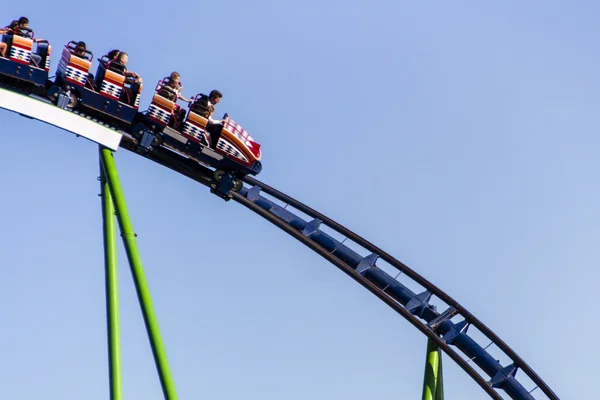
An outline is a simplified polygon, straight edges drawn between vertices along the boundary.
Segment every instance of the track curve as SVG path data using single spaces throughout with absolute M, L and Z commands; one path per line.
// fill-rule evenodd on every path
M 501 389 L 513 399 L 535 399 L 532 394 L 537 388 L 549 399 L 554 400 L 559 398 L 524 360 L 484 324 L 450 296 L 404 264 L 368 241 L 333 220 L 291 197 L 247 175 L 245 185 L 239 193 L 233 193 L 232 199 L 275 225 L 336 266 L 405 318 L 421 332 L 436 342 L 445 353 L 451 358 L 493 399 L 502 399 Z M 119 147 L 138 153 L 136 141 L 127 134 L 103 126 L 96 121 L 65 110 L 42 108 L 52 106 L 40 98 L 0 88 L 0 107 L 49 124 L 96 142 L 114 151 Z M 192 160 L 184 158 L 165 148 L 158 148 L 152 152 L 141 155 L 174 171 L 182 174 L 206 186 L 212 184 L 212 171 Z M 494 344 L 511 362 L 503 366 L 486 348 Z M 401 274 L 423 289 L 420 293 L 415 293 L 397 279 Z M 489 343 L 484 347 L 469 333 L 469 329 L 478 331 Z M 536 386 L 528 389 L 517 376 L 519 369 Z M 400 273 L 394 278 L 383 269 L 379 259 Z M 341 242 L 322 230 L 323 226 L 345 237 Z M 344 244 L 348 240 L 368 254 L 364 256 Z M 444 303 L 444 309 L 439 313 L 432 301 Z M 313 220 L 306 220 L 297 214 L 304 214 Z M 285 206 L 278 205 L 276 201 L 283 202 Z
M 401 262 L 368 241 L 336 222 L 285 194 L 251 177 L 246 177 L 245 182 L 252 186 L 234 195 L 234 199 L 288 232 L 283 226 L 291 227 L 303 236 L 292 235 L 311 248 L 306 239 L 311 240 L 319 245 L 320 249 L 314 250 L 348 274 L 406 318 L 422 332 L 436 341 L 449 356 L 455 361 L 494 398 L 499 395 L 491 389 L 502 389 L 514 399 L 533 399 L 531 392 L 538 387 L 550 400 L 559 398 L 530 366 L 490 329 L 449 295 Z M 477 329 L 512 361 L 510 365 L 503 366 L 479 344 L 469 336 L 467 330 L 471 325 Z M 377 266 L 376 261 L 380 258 L 416 283 L 423 287 L 424 291 L 418 294 L 414 293 L 401 283 Z M 295 215 L 286 207 L 282 207 L 260 195 L 262 191 L 311 217 L 313 221 L 306 221 Z M 537 387 L 526 390 L 516 377 L 518 369 L 522 370 Z M 489 376 L 488 382 L 452 348 L 457 348 Z M 371 253 L 365 258 L 343 244 L 348 239 Z M 340 242 L 319 229 L 321 223 L 345 237 L 344 241 Z M 432 296 L 436 296 L 448 306 L 441 314 L 430 303 Z M 454 324 L 450 319 L 463 319 Z M 438 333 L 443 337 L 439 341 Z

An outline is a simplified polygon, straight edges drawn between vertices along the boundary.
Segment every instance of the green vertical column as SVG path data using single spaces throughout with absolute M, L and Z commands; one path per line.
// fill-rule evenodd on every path
M 114 208 L 109 188 L 103 170 L 101 163 L 100 165 L 100 174 L 102 205 L 104 248 L 105 270 L 105 282 L 106 298 L 109 368 L 110 400 L 122 400 L 122 381 L 120 351 L 119 306 L 118 297 L 118 278 L 116 240 Z
M 442 358 L 442 354 L 441 350 L 438 349 L 439 358 L 438 365 L 438 375 L 437 373 L 438 378 L 436 391 L 435 400 L 444 400 L 443 379 Z
M 149 288 L 145 276 L 134 233 L 127 209 L 112 153 L 107 148 L 101 148 L 101 158 L 104 170 L 110 189 L 115 207 L 123 241 L 133 276 L 136 289 L 150 341 L 162 388 L 166 400 L 176 400 L 177 396 L 174 382 L 172 378 L 165 349 L 162 340 L 155 312 L 152 303 Z
M 423 389 L 422 398 L 424 400 L 443 400 L 442 366 L 441 363 L 441 354 L 436 342 L 428 338 L 427 347 L 427 354 L 425 368 Z

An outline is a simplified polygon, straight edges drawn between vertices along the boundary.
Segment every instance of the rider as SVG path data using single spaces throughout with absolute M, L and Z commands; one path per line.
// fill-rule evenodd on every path
M 8 44 L 4 42 L 0 41 L 0 57 L 2 57 L 6 58 L 6 52 L 8 48 Z M 0 30 L 0 38 L 2 38 L 2 34 L 3 35 L 10 32 L 12 30 L 8 27 L 5 28 L 1 29 Z
M 85 58 L 85 57 L 87 53 L 87 48 L 86 43 L 82 41 L 77 41 L 74 48 L 69 47 L 69 51 L 74 55 L 80 58 L 86 59 Z M 88 72 L 86 79 L 86 87 L 93 89 L 94 87 L 93 83 L 94 81 L 94 76 L 92 73 Z
M 80 41 L 76 43 L 76 46 L 74 50 L 72 50 L 72 53 L 78 57 L 82 58 L 85 57 L 86 52 L 87 50 L 86 43 L 82 41 Z
M 12 36 L 7 36 L 14 34 L 19 25 L 19 20 L 13 20 L 9 25 L 2 29 L 0 29 L 0 35 L 9 34 L 5 37 L 1 38 L 7 42 L 0 42 L 0 55 L 3 57 L 8 58 L 6 53 L 9 47 L 12 43 Z
M 109 59 L 109 63 L 116 60 L 119 54 L 120 54 L 120 50 L 116 49 L 112 50 L 105 56 Z
M 8 32 L 6 33 L 18 34 L 22 34 L 20 28 L 27 28 L 29 20 L 25 17 L 21 17 L 20 19 L 16 20 L 14 20 L 7 26 L 3 29 Z
M 130 105 L 133 105 L 135 101 L 135 94 L 139 93 L 140 86 L 142 83 L 142 78 L 137 73 L 127 70 L 126 65 L 128 61 L 128 55 L 126 52 L 122 52 L 118 50 L 113 50 L 106 55 L 109 59 L 108 68 L 117 72 L 125 76 L 125 83 L 129 83 L 130 87 L 124 87 L 121 96 L 120 101 Z
M 4 29 L 9 29 L 16 35 L 20 36 L 31 37 L 29 25 L 29 18 L 22 16 L 17 20 L 13 20 L 9 26 Z M 39 68 L 43 68 L 42 63 L 42 57 L 39 55 L 32 52 L 30 54 L 31 63 L 35 66 Z M 42 41 L 43 39 L 38 38 L 32 40 L 35 42 Z
M 203 93 L 199 99 L 192 106 L 191 111 L 202 116 L 203 117 L 208 119 L 208 121 L 206 129 L 210 136 L 210 147 L 214 149 L 217 145 L 223 129 L 223 120 L 216 120 L 212 119 L 212 115 L 214 112 L 214 105 L 218 104 L 223 96 L 222 93 L 217 90 L 212 90 L 207 98 Z
M 173 117 L 169 124 L 172 128 L 178 130 L 185 116 L 185 110 L 180 107 L 176 104 L 176 100 L 180 99 L 191 104 L 192 100 L 184 97 L 181 93 L 183 87 L 180 81 L 180 74 L 175 71 L 170 74 L 170 76 L 163 81 L 163 85 L 158 89 L 157 93 L 161 96 L 168 99 L 174 103 Z

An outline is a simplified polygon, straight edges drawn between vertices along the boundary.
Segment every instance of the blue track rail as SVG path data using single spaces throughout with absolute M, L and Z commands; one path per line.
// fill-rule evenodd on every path
M 247 175 L 245 185 L 239 193 L 233 193 L 232 199 L 275 225 L 336 266 L 401 315 L 420 331 L 437 343 L 442 350 L 466 372 L 491 398 L 501 400 L 503 392 L 513 399 L 523 400 L 538 399 L 558 400 L 559 398 L 522 358 L 484 324 L 450 296 L 404 264 L 371 243 L 336 222 L 289 196 Z M 144 156 L 207 186 L 211 184 L 212 171 L 191 160 L 181 160 L 169 151 L 156 151 Z M 510 361 L 503 364 L 490 352 L 492 346 L 497 350 L 496 355 Z M 323 230 L 328 229 L 341 235 L 344 239 L 338 240 Z M 398 274 L 395 278 L 387 272 L 392 267 Z M 423 288 L 418 292 L 411 291 L 407 286 Z M 358 247 L 367 255 L 363 256 L 353 249 Z M 432 303 L 443 304 L 441 311 Z M 121 146 L 129 149 L 128 140 Z
M 514 351 L 485 325 L 462 306 L 436 286 L 384 251 L 322 214 L 250 176 L 244 180 L 250 185 L 234 196 L 234 200 L 249 208 L 290 234 L 337 266 L 403 316 L 423 333 L 437 342 L 443 350 L 469 374 L 492 398 L 501 398 L 497 390 L 502 390 L 513 399 L 534 399 L 533 393 L 538 388 L 548 399 L 559 399 L 547 384 Z M 376 264 L 380 258 L 423 289 L 421 293 L 415 293 Z M 504 366 L 485 349 L 494 344 L 511 362 Z M 345 237 L 341 242 L 323 231 L 321 227 L 328 227 Z M 345 244 L 348 240 L 366 251 L 370 255 L 362 256 Z M 527 389 L 517 375 L 520 370 L 535 386 Z M 446 308 L 439 313 L 432 303 L 434 296 L 446 304 Z M 474 327 L 488 343 L 480 343 L 468 333 Z M 267 198 L 265 194 L 286 204 L 281 205 Z M 313 219 L 307 220 L 300 217 L 301 213 Z M 475 369 L 472 363 L 480 368 Z M 464 354 L 463 358 L 457 350 Z

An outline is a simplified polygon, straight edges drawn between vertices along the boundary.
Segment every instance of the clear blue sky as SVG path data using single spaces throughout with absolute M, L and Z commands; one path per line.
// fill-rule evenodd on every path
M 98 58 L 114 47 L 130 52 L 129 66 L 146 80 L 142 105 L 147 106 L 155 82 L 175 69 L 181 73 L 186 97 L 216 88 L 225 93 L 216 113 L 228 112 L 263 145 L 264 171 L 259 178 L 323 212 L 388 251 L 456 298 L 504 339 L 565 399 L 586 398 L 599 354 L 590 337 L 598 331 L 600 238 L 598 133 L 600 97 L 598 44 L 600 3 L 592 1 L 415 2 L 411 1 L 252 1 L 124 3 L 110 0 L 92 5 L 68 0 L 61 2 L 8 2 L 2 6 L 4 23 L 25 14 L 39 37 L 48 38 L 54 47 L 53 71 L 66 41 L 83 39 Z M 268 223 L 232 202 L 223 202 L 198 185 L 130 153 L 119 150 L 116 157 L 180 399 L 315 399 L 420 398 L 426 340 L 411 325 L 334 267 Z M 47 398 L 100 400 L 108 397 L 102 249 L 97 150 L 94 144 L 36 122 L 2 111 L 1 221 L 2 277 L 0 284 L 1 398 L 29 400 Z M 162 395 L 123 250 L 120 275 L 124 388 L 126 399 L 160 399 Z M 450 399 L 484 399 L 483 391 L 446 358 L 445 369 L 446 396 Z

